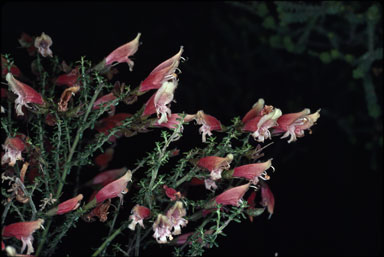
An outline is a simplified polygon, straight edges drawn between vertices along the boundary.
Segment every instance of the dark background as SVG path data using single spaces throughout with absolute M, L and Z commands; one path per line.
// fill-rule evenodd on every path
M 232 19 L 247 19 L 250 26 L 258 26 L 258 20 L 244 11 L 222 2 L 202 3 L 189 3 L 167 2 L 163 3 L 81 2 L 60 3 L 40 2 L 9 2 L 2 5 L 2 53 L 11 53 L 15 59 L 15 63 L 23 70 L 25 58 L 30 59 L 19 46 L 17 40 L 23 31 L 31 35 L 40 35 L 43 31 L 53 39 L 52 51 L 69 62 L 79 60 L 82 55 L 96 63 L 117 47 L 131 40 L 140 32 L 142 44 L 133 58 L 135 62 L 134 71 L 130 73 L 126 64 L 119 64 L 117 79 L 136 86 L 160 63 L 178 52 L 180 45 L 184 46 L 187 61 L 181 64 L 180 82 L 175 94 L 176 103 L 172 104 L 172 111 L 193 113 L 201 109 L 221 120 L 222 124 L 229 124 L 232 117 L 244 115 L 259 98 L 264 98 L 266 102 L 279 108 L 285 113 L 301 111 L 304 107 L 315 111 L 322 107 L 321 117 L 313 128 L 313 133 L 290 144 L 283 140 L 275 139 L 276 143 L 265 152 L 267 157 L 273 157 L 276 170 L 269 184 L 276 198 L 275 213 L 269 221 L 266 215 L 256 218 L 252 224 L 247 219 L 240 224 L 231 224 L 226 231 L 228 236 L 219 238 L 220 248 L 208 249 L 206 255 L 286 255 L 379 255 L 382 251 L 382 149 L 378 142 L 382 139 L 382 128 L 372 139 L 373 122 L 356 122 L 354 127 L 345 127 L 341 121 L 347 114 L 359 119 L 358 113 L 365 112 L 364 93 L 356 80 L 357 87 L 352 90 L 346 86 L 351 79 L 352 68 L 343 62 L 334 62 L 326 65 L 318 59 L 305 55 L 293 54 L 261 44 L 259 38 L 263 36 L 232 23 Z M 123 138 L 116 147 L 115 167 L 130 166 L 126 160 L 128 155 L 133 159 L 142 156 L 151 149 L 153 137 L 143 134 L 131 139 Z M 105 235 L 89 229 L 88 224 L 81 224 L 64 241 L 65 248 L 61 254 L 89 254 L 88 245 Z M 188 146 L 200 141 L 196 127 L 190 126 L 179 143 Z M 377 94 L 382 107 L 382 89 L 380 84 Z M 365 148 L 367 140 L 373 143 L 373 148 Z M 167 253 L 159 251 L 145 253 L 153 255 Z M 382 84 L 382 75 L 374 83 Z M 352 131 L 354 137 L 352 141 L 348 131 Z M 381 117 L 374 122 L 382 122 Z

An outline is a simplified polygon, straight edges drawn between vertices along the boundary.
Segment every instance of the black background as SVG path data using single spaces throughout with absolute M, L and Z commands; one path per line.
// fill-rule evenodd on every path
M 242 28 L 236 27 L 226 18 L 230 15 L 241 18 L 245 13 L 223 3 L 188 3 L 168 2 L 164 3 L 82 2 L 61 3 L 39 2 L 8 2 L 2 6 L 2 53 L 12 53 L 16 63 L 22 70 L 30 60 L 23 49 L 18 48 L 18 40 L 22 31 L 32 35 L 40 35 L 43 31 L 53 39 L 52 51 L 69 62 L 78 60 L 83 55 L 94 62 L 99 61 L 117 47 L 133 39 L 138 31 L 142 33 L 140 48 L 133 58 L 135 62 L 134 71 L 130 73 L 126 64 L 117 65 L 120 72 L 115 78 L 136 86 L 160 63 L 178 52 L 180 45 L 184 46 L 187 61 L 181 64 L 180 82 L 175 94 L 176 103 L 172 104 L 172 111 L 193 113 L 201 109 L 221 120 L 223 124 L 229 124 L 232 117 L 244 115 L 259 98 L 264 98 L 266 103 L 280 108 L 284 113 L 297 112 L 307 107 L 314 111 L 322 107 L 321 117 L 313 129 L 313 134 L 300 139 L 296 143 L 287 144 L 286 140 L 278 140 L 265 152 L 267 157 L 273 157 L 276 170 L 269 184 L 275 195 L 276 203 L 274 216 L 269 221 L 264 214 L 251 223 L 247 220 L 230 225 L 226 232 L 228 236 L 219 238 L 220 248 L 207 250 L 206 255 L 213 255 L 287 255 L 377 255 L 382 252 L 382 158 L 376 147 L 373 151 L 364 150 L 365 135 L 358 136 L 356 144 L 351 144 L 344 131 L 337 122 L 337 115 L 366 107 L 358 94 L 348 91 L 341 82 L 350 79 L 352 69 L 343 63 L 323 64 L 314 58 L 286 53 L 257 43 L 257 35 L 250 35 L 244 40 Z M 90 253 L 88 244 L 95 248 L 106 231 L 96 225 L 80 222 L 75 232 L 71 232 L 64 241 L 65 248 L 60 254 L 80 255 Z M 126 161 L 142 156 L 151 149 L 154 137 L 144 134 L 131 139 L 124 138 L 119 141 L 113 167 L 130 166 Z M 196 126 L 189 126 L 179 144 L 186 148 L 200 142 Z M 378 164 L 374 170 L 369 164 L 372 154 L 378 157 Z M 162 246 L 160 251 L 148 252 L 145 254 L 158 255 L 167 253 Z M 246 53 L 247 49 L 252 49 L 253 53 Z

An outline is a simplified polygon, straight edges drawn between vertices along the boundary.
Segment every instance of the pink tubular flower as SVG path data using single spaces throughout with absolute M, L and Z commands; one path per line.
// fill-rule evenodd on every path
M 314 114 L 310 114 L 310 109 L 307 108 L 302 111 L 297 113 L 291 113 L 283 115 L 277 120 L 278 126 L 273 129 L 273 134 L 277 134 L 284 133 L 284 135 L 280 138 L 285 138 L 290 136 L 288 143 L 296 141 L 298 137 L 304 137 L 304 130 L 308 129 L 315 124 L 320 115 L 319 113 L 321 109 L 317 110 Z
M 231 161 L 233 160 L 233 154 L 229 154 L 225 157 L 209 156 L 201 158 L 198 162 L 197 165 L 202 168 L 204 168 L 210 171 L 210 178 L 213 180 L 217 180 L 221 178 L 221 174 L 223 170 L 228 169 L 229 169 Z
M 142 33 L 138 33 L 135 39 L 121 46 L 113 51 L 106 57 L 105 62 L 106 66 L 113 64 L 114 62 L 121 63 L 126 62 L 129 66 L 130 71 L 132 71 L 134 64 L 134 63 L 129 57 L 133 55 L 137 52 L 139 45 L 139 39 Z
M 183 46 L 181 46 L 179 52 L 175 55 L 174 56 L 158 65 L 148 76 L 145 80 L 141 82 L 139 90 L 139 92 L 143 92 L 147 91 L 151 89 L 159 89 L 163 84 L 165 82 L 169 80 L 173 80 L 176 79 L 175 71 L 179 68 L 178 67 L 181 57 L 183 50 Z
M 27 85 L 15 79 L 11 73 L 7 73 L 6 78 L 7 81 L 11 89 L 18 97 L 15 101 L 15 107 L 17 115 L 25 115 L 22 111 L 22 106 L 26 106 L 28 108 L 32 108 L 27 104 L 36 104 L 43 105 L 45 104 L 40 94 L 35 91 L 34 89 Z
M 232 176 L 235 177 L 245 178 L 249 180 L 252 184 L 256 185 L 259 181 L 259 177 L 260 178 L 264 180 L 268 180 L 269 176 L 267 175 L 266 170 L 272 167 L 271 159 L 267 161 L 266 162 L 243 165 L 235 168 Z
M 27 251 L 27 255 L 28 255 L 34 252 L 34 249 L 32 244 L 34 239 L 32 234 L 38 229 L 41 227 L 44 222 L 44 220 L 43 219 L 39 219 L 35 221 L 25 222 L 20 222 L 11 224 L 4 227 L 2 233 L 3 238 L 10 237 L 14 237 L 22 241 L 22 244 L 21 253 L 25 251 L 26 246 L 28 246 Z
M 57 85 L 65 85 L 69 87 L 71 87 L 77 85 L 78 85 L 78 80 L 80 75 L 79 71 L 79 67 L 75 67 L 77 68 L 72 69 L 69 73 L 60 75 L 56 78 L 55 83 Z
M 167 239 L 172 240 L 173 240 L 172 233 L 171 235 L 172 225 L 170 221 L 169 221 L 168 217 L 162 214 L 158 214 L 156 221 L 153 224 L 153 228 L 154 232 L 153 237 L 156 239 L 157 243 L 161 244 L 168 243 Z
M 167 196 L 168 197 L 173 201 L 180 199 L 182 197 L 181 193 L 172 188 L 170 188 L 166 185 L 164 185 L 163 188 L 164 189 Z
M 75 197 L 63 202 L 56 207 L 47 212 L 47 215 L 50 216 L 57 215 L 61 215 L 77 209 L 80 205 L 79 201 L 80 202 L 83 198 L 83 196 L 84 195 L 80 194 Z
M 99 191 L 98 192 L 95 197 L 97 203 L 100 203 L 107 199 L 110 199 L 115 197 L 119 197 L 122 204 L 123 202 L 123 194 L 124 194 L 128 192 L 127 185 L 129 181 L 131 181 L 132 174 L 130 170 L 128 170 L 125 174 L 125 175 L 118 179 L 110 183 L 105 186 Z
M 269 130 L 271 127 L 275 127 L 277 124 L 276 120 L 282 115 L 281 110 L 272 106 L 268 105 L 264 106 L 264 99 L 260 99 L 253 107 L 245 116 L 243 119 L 244 125 L 242 130 L 247 131 L 253 132 L 252 135 L 255 140 L 259 142 L 264 142 L 265 139 L 271 138 L 271 134 Z
M 48 56 L 52 57 L 52 51 L 50 48 L 51 44 L 52 46 L 52 41 L 51 37 L 42 32 L 41 36 L 40 37 L 36 37 L 34 44 L 34 45 L 38 50 L 38 51 L 43 57 L 47 57 Z
M 204 113 L 201 109 L 194 115 L 187 115 L 185 119 L 186 123 L 194 119 L 198 125 L 202 125 L 199 130 L 200 134 L 202 134 L 202 142 L 206 142 L 206 135 L 211 136 L 212 136 L 211 130 L 212 131 L 220 131 L 222 130 L 222 126 L 219 120 L 212 116 Z
M 111 160 L 113 159 L 114 151 L 113 147 L 109 148 L 103 153 L 96 156 L 94 160 L 95 164 L 99 167 L 99 170 L 102 170 L 106 168 Z
M 215 200 L 217 204 L 228 205 L 236 206 L 238 207 L 241 200 L 241 199 L 247 191 L 250 185 L 250 183 L 248 183 L 241 186 L 238 186 L 225 191 L 216 197 Z
M 1 162 L 2 165 L 8 163 L 12 168 L 15 164 L 17 160 L 24 160 L 21 154 L 25 149 L 26 145 L 23 140 L 16 136 L 12 138 L 10 137 L 7 138 L 2 146 L 5 151 L 5 153 L 2 157 Z
M 159 119 L 156 123 L 161 124 L 167 122 L 169 117 L 171 116 L 171 111 L 168 106 L 172 101 L 174 97 L 174 92 L 177 86 L 177 80 L 172 80 L 170 81 L 165 81 L 162 85 L 150 99 L 146 103 L 144 111 L 142 115 L 145 116 L 150 115 L 156 112 Z
M 269 213 L 269 217 L 270 219 L 274 211 L 274 209 L 275 201 L 274 196 L 268 185 L 264 182 L 265 183 L 261 183 L 261 194 L 262 200 L 260 204 L 265 207 L 266 206 Z
M 183 218 L 182 217 L 186 215 L 186 211 L 184 207 L 183 208 L 183 203 L 180 201 L 176 201 L 173 207 L 170 208 L 167 212 L 167 216 L 172 225 L 173 230 L 172 235 L 177 235 L 181 234 L 181 227 L 183 227 L 187 225 L 188 221 Z
M 136 224 L 138 224 L 143 228 L 145 228 L 143 222 L 143 220 L 149 217 L 150 215 L 150 209 L 146 208 L 148 207 L 137 205 L 135 205 L 131 211 L 132 215 L 129 216 L 129 220 L 130 219 L 133 221 L 129 224 L 128 228 L 132 230 L 133 231 L 135 230 Z
M 102 184 L 100 185 L 104 186 L 110 183 L 120 177 L 125 173 L 127 169 L 124 167 L 120 169 L 114 169 L 103 172 L 97 175 L 88 183 L 86 184 L 93 185 L 97 185 Z

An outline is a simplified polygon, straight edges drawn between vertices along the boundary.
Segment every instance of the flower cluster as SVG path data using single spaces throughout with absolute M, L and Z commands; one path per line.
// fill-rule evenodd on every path
M 120 71 L 115 67 L 122 63 L 128 63 L 127 71 L 132 72 L 134 67 L 133 57 L 139 49 L 141 32 L 132 40 L 111 51 L 104 59 L 94 66 L 83 57 L 75 63 L 60 60 L 51 49 L 53 42 L 52 38 L 43 32 L 40 36 L 33 37 L 23 33 L 18 41 L 33 59 L 31 68 L 34 79 L 25 77 L 9 55 L 2 55 L 2 78 L 6 81 L 1 89 L 1 97 L 9 104 L 0 107 L 2 111 L 7 113 L 2 126 L 6 133 L 2 146 L 1 166 L 5 168 L 1 177 L 7 189 L 2 191 L 6 207 L 2 216 L 4 247 L 10 253 L 17 256 L 26 251 L 27 255 L 34 253 L 34 234 L 45 222 L 47 229 L 35 234 L 38 239 L 37 255 L 52 255 L 62 238 L 78 222 L 88 222 L 84 225 L 91 230 L 97 217 L 100 222 L 108 221 L 109 215 L 113 215 L 108 235 L 93 255 L 105 255 L 109 244 L 120 234 L 127 238 L 127 249 L 121 251 L 129 255 L 133 249 L 137 255 L 153 231 L 151 242 L 157 243 L 189 246 L 193 249 L 209 246 L 229 223 L 247 214 L 251 220 L 265 211 L 271 216 L 274 212 L 275 198 L 268 183 L 276 159 L 264 157 L 262 144 L 276 136 L 287 139 L 290 144 L 305 135 L 320 117 L 320 109 L 313 113 L 307 108 L 299 112 L 283 114 L 281 110 L 265 103 L 261 97 L 242 118 L 235 117 L 232 125 L 224 124 L 217 118 L 200 109 L 189 113 L 172 111 L 171 106 L 175 101 L 175 92 L 179 85 L 180 65 L 183 60 L 184 47 L 180 46 L 178 52 L 158 65 L 135 87 L 113 77 Z M 150 145 L 154 148 L 137 161 L 131 160 L 131 151 L 137 151 L 134 144 L 122 147 L 122 137 L 130 138 L 141 134 L 161 130 L 160 140 Z M 186 132 L 185 126 L 190 124 L 197 138 L 196 147 L 189 150 L 173 146 Z M 113 162 L 116 154 L 126 157 L 125 163 L 117 168 Z M 11 236 L 21 241 L 21 251 L 15 250 Z M 121 111 L 120 104 L 128 105 L 129 112 Z M 59 233 L 51 231 L 54 226 Z M 193 190 L 200 186 L 203 190 Z

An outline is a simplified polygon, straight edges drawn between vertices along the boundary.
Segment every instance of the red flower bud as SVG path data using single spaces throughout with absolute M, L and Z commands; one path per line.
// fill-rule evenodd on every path
M 263 179 L 264 180 L 268 180 L 269 176 L 266 174 L 266 170 L 270 168 L 271 166 L 271 159 L 267 161 L 262 163 L 257 163 L 245 165 L 240 166 L 235 168 L 232 176 L 235 177 L 245 178 L 249 180 L 250 180 L 251 183 L 256 185 L 258 183 L 259 179 L 258 180 L 259 177 Z
M 124 167 L 120 169 L 114 169 L 103 172 L 97 175 L 88 183 L 86 184 L 92 185 L 96 185 L 100 184 L 104 186 L 110 183 L 120 177 L 125 173 L 127 169 Z
M 226 205 L 239 206 L 239 202 L 244 195 L 247 191 L 250 185 L 250 183 L 247 183 L 247 184 L 240 186 L 235 187 L 228 190 L 222 193 L 215 198 L 216 203 L 219 204 Z
M 135 39 L 123 45 L 116 49 L 112 52 L 106 57 L 105 62 L 106 65 L 110 65 L 115 62 L 120 63 L 126 62 L 129 66 L 130 71 L 132 71 L 134 64 L 134 63 L 129 57 L 133 55 L 137 52 L 139 45 L 139 39 L 142 33 L 138 33 Z
M 175 72 L 178 68 L 179 63 L 181 58 L 182 58 L 181 55 L 183 51 L 183 47 L 181 45 L 179 52 L 175 55 L 174 56 L 158 65 L 148 76 L 145 80 L 141 82 L 139 92 L 142 92 L 147 91 L 151 89 L 159 89 L 163 84 L 165 82 L 172 79 L 173 81 L 176 77 Z
M 84 195 L 80 194 L 75 197 L 63 202 L 56 207 L 47 212 L 47 215 L 51 216 L 52 215 L 61 215 L 77 209 L 80 205 L 79 200 L 80 202 L 83 198 L 83 196 Z
M 123 201 L 123 194 L 127 193 L 127 188 L 126 188 L 129 181 L 131 181 L 132 174 L 130 170 L 128 170 L 125 174 L 125 175 L 118 179 L 110 183 L 105 186 L 99 191 L 98 192 L 95 197 L 97 203 L 100 203 L 107 199 L 110 199 L 115 197 L 119 197 L 121 202 Z

